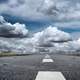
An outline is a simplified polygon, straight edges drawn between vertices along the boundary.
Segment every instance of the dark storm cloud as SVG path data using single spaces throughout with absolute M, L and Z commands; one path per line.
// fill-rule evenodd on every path
M 50 42 L 45 42 L 47 43 L 42 43 L 37 46 L 41 47 L 54 47 L 54 45 Z
M 27 30 L 25 25 L 23 24 L 17 23 L 13 24 L 9 23 L 4 20 L 4 17 L 0 16 L 0 37 L 26 37 L 28 34 L 28 30 Z
M 37 10 L 38 11 L 44 13 L 45 15 L 52 16 L 57 16 L 59 11 L 59 10 L 56 6 L 55 4 L 54 6 L 54 1 L 52 0 L 44 0 L 43 2 Z

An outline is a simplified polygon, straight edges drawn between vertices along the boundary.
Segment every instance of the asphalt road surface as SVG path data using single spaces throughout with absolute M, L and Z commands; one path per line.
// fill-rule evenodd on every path
M 34 55 L 22 56 L 6 57 L 1 57 L 0 60 L 0 80 L 80 80 L 80 57 L 74 56 L 61 55 L 55 54 L 51 55 L 45 54 L 47 55 Z

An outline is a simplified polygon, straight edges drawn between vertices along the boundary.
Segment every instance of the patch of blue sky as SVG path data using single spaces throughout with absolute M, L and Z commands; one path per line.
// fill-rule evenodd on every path
M 8 23 L 9 22 L 13 24 L 17 22 L 24 24 L 28 27 L 26 28 L 33 32 L 39 31 L 45 28 L 46 27 L 47 27 L 52 24 L 53 24 L 54 27 L 54 24 L 57 22 L 55 21 L 51 22 L 41 21 L 34 21 L 22 18 L 15 16 L 8 15 L 6 14 L 2 14 L 2 17 L 3 15 L 5 19 Z M 69 33 L 78 32 L 80 31 L 80 28 L 73 28 L 65 27 L 67 28 L 63 27 L 59 27 L 59 29 Z M 56 25 L 56 27 L 57 27 L 57 26 Z
M 0 0 L 0 4 L 8 2 L 8 0 Z

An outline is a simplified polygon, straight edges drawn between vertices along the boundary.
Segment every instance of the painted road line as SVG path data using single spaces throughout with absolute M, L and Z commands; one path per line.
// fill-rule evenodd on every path
M 46 58 L 50 58 L 50 57 L 47 53 L 45 57 Z
M 48 62 L 55 62 L 51 59 L 43 59 L 42 61 L 43 63 Z
M 45 71 L 39 71 L 37 75 L 35 80 L 67 80 L 65 78 L 61 72 L 57 72 Z

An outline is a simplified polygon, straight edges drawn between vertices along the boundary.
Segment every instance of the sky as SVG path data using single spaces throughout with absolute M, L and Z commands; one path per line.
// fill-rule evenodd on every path
M 3 15 L 8 22 L 14 23 L 18 22 L 26 24 L 30 30 L 33 30 L 31 31 L 36 30 L 43 29 L 45 25 L 46 26 L 50 25 L 50 24 L 60 28 L 63 30 L 67 31 L 68 32 L 76 32 L 74 33 L 78 32 L 79 34 L 80 28 L 80 1 L 78 0 L 34 0 L 36 1 L 32 0 L 0 0 L 0 14 Z
M 54 48 L 59 49 L 64 48 L 69 50 L 70 49 L 77 49 L 75 48 L 79 49 L 79 44 L 78 46 L 80 39 L 79 40 L 80 36 L 80 0 L 0 0 L 0 43 L 3 45 L 0 45 L 0 48 L 2 51 L 7 50 L 12 50 L 10 51 L 16 50 L 27 51 L 23 49 L 28 45 L 28 50 L 31 49 L 34 51 L 36 50 L 35 47 L 36 46 L 43 45 L 41 46 L 47 45 L 45 46 L 52 44 L 50 45 L 57 46 Z M 60 44 L 53 44 L 52 41 L 54 42 L 58 42 Z M 9 44 L 13 41 L 14 42 L 12 46 Z M 70 46 L 70 44 L 73 45 L 77 46 L 76 47 Z M 61 42 L 63 42 L 62 45 L 63 46 L 61 46 Z M 43 39 L 43 41 L 45 42 L 41 43 Z M 65 45 L 64 42 L 67 42 Z M 48 39 L 47 40 L 47 41 L 44 40 Z M 31 41 L 35 40 L 34 41 L 34 42 Z M 6 47 L 3 46 L 7 45 L 6 46 Z M 20 44 L 20 47 L 17 46 L 19 46 Z M 4 42 L 5 40 L 5 44 Z M 59 47 L 60 45 L 61 47 Z M 60 34 L 62 35 L 59 35 Z M 16 44 L 17 42 L 17 45 Z

